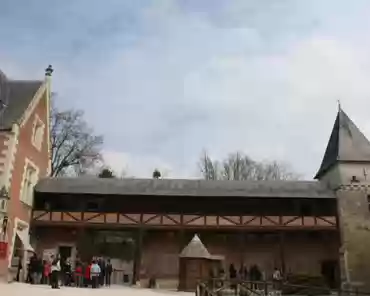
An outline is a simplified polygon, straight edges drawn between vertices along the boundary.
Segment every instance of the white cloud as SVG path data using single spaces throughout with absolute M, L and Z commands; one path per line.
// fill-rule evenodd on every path
M 368 30 L 370 22 L 365 12 L 370 10 L 368 3 L 360 1 L 350 5 L 347 1 L 311 1 L 307 2 L 285 1 L 281 4 L 274 1 L 241 1 L 213 1 L 206 3 L 176 5 L 175 1 L 156 1 L 139 9 L 127 8 L 125 12 L 131 21 L 128 25 L 116 26 L 117 20 L 124 20 L 118 7 L 104 12 L 102 18 L 95 16 L 90 18 L 82 11 L 76 10 L 73 22 L 77 22 L 81 13 L 83 20 L 72 35 L 74 39 L 58 34 L 67 30 L 53 32 L 59 39 L 60 48 L 40 49 L 36 52 L 23 52 L 17 55 L 10 50 L 0 52 L 1 68 L 17 77 L 32 77 L 34 73 L 39 73 L 51 60 L 55 67 L 54 82 L 62 105 L 86 109 L 87 118 L 98 132 L 105 135 L 105 157 L 108 164 L 118 172 L 125 168 L 130 175 L 149 177 L 156 166 L 171 177 L 187 177 L 197 175 L 197 160 L 204 147 L 214 156 L 220 158 L 236 150 L 242 150 L 256 159 L 275 159 L 290 162 L 295 169 L 309 178 L 319 166 L 335 116 L 337 100 L 341 100 L 343 107 L 358 125 L 370 138 L 370 121 L 367 110 L 370 106 L 370 67 Z M 78 42 L 78 54 L 60 58 L 58 54 L 66 48 L 74 48 Z M 102 22 L 105 26 L 104 37 L 95 32 Z M 60 25 L 65 19 L 65 15 L 54 15 Z M 103 40 L 98 47 L 92 40 Z M 29 63 L 23 63 L 24 56 L 29 56 Z M 108 39 L 111 30 L 114 36 Z M 77 32 L 82 35 L 79 41 Z

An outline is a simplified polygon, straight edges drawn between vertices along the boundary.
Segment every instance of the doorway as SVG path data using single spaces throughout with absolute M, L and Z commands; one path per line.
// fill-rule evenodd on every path
M 59 251 L 61 262 L 65 262 L 67 260 L 65 259 L 71 258 L 72 254 L 72 247 L 70 246 L 59 246 Z
M 329 287 L 333 289 L 337 287 L 338 281 L 338 276 L 339 266 L 337 261 L 333 260 L 327 260 L 321 262 L 321 273 Z

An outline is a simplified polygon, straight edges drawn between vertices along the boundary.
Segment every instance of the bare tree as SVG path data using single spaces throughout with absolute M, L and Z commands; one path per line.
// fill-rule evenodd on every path
M 201 157 L 198 165 L 201 172 L 205 180 L 215 180 L 219 179 L 220 175 L 220 171 L 219 170 L 220 166 L 218 162 L 217 161 L 213 161 L 207 153 L 208 152 L 204 151 Z
M 227 158 L 222 161 L 222 167 L 220 168 L 218 161 L 212 160 L 206 152 L 204 152 L 199 163 L 200 170 L 204 178 L 208 180 L 215 180 L 219 179 L 228 180 L 290 180 L 297 179 L 298 175 L 293 172 L 287 165 L 275 161 L 269 162 L 261 162 L 255 161 L 246 155 L 240 152 L 230 154 Z
M 103 142 L 103 137 L 95 135 L 84 119 L 83 116 L 83 112 L 79 110 L 73 110 L 59 111 L 53 104 L 51 112 L 51 153 L 51 176 L 56 176 L 68 174 L 75 174 L 80 175 L 93 166 L 102 159 L 100 153 Z

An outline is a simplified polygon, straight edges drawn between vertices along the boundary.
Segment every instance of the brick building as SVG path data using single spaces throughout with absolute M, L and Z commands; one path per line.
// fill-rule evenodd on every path
M 52 70 L 48 67 L 45 80 L 34 81 L 9 79 L 0 71 L 0 101 L 1 105 L 0 124 L 0 186 L 1 190 L 0 205 L 0 240 L 2 247 L 2 255 L 0 259 L 0 278 L 6 278 L 14 256 L 16 253 L 26 261 L 27 250 L 32 249 L 29 239 L 30 222 L 33 202 L 33 188 L 40 178 L 46 177 L 49 171 L 50 163 L 49 119 L 50 101 L 50 77 Z

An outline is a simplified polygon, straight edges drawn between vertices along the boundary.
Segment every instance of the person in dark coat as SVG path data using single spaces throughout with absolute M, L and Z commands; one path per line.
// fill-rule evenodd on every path
M 249 275 L 250 273 L 250 278 L 252 282 L 260 282 L 262 279 L 262 274 L 257 265 L 253 265 L 250 270 Z M 258 289 L 258 283 L 253 283 L 252 286 L 253 289 Z
M 38 263 L 38 259 L 36 254 L 34 253 L 30 259 L 29 263 L 28 274 L 28 282 L 32 284 L 37 284 L 37 279 Z
M 111 276 L 113 271 L 113 267 L 109 258 L 107 261 L 107 263 L 105 267 L 105 278 L 106 286 L 110 286 L 111 284 Z
M 105 270 L 106 266 L 105 262 L 103 258 L 101 258 L 98 260 L 98 264 L 99 266 L 101 271 L 99 275 L 99 284 L 100 286 L 104 286 L 105 280 Z
M 71 263 L 69 257 L 64 263 L 63 269 L 64 279 L 64 285 L 67 286 L 71 286 L 72 278 L 72 268 Z
M 236 289 L 237 286 L 235 280 L 236 282 L 237 275 L 237 271 L 234 265 L 232 264 L 230 264 L 229 269 L 229 278 L 231 283 L 230 286 L 232 289 Z
M 233 264 L 230 264 L 229 269 L 229 277 L 231 280 L 236 279 L 237 275 L 237 271 Z
M 23 258 L 21 257 L 19 257 L 18 265 L 17 268 L 16 281 L 19 282 L 20 280 L 20 275 L 22 268 L 23 270 L 22 262 Z

